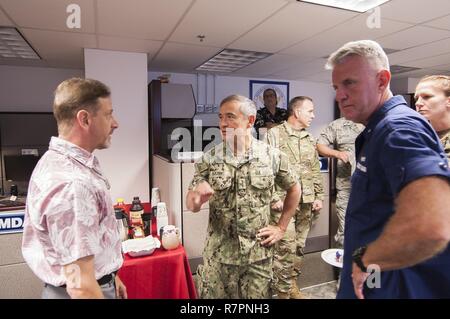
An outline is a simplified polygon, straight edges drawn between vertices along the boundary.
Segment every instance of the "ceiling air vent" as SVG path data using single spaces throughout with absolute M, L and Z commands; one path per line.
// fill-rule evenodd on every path
M 250 51 L 231 49 L 225 49 L 220 52 L 201 65 L 196 68 L 196 70 L 201 71 L 229 72 L 232 72 L 272 55 L 271 53 L 260 52 Z
M 413 71 L 421 69 L 416 67 L 412 67 L 397 65 L 391 65 L 390 68 L 391 73 L 394 74 L 398 74 Z
M 0 58 L 10 58 L 33 59 L 41 59 L 38 55 L 16 28 L 8 27 L 0 27 Z

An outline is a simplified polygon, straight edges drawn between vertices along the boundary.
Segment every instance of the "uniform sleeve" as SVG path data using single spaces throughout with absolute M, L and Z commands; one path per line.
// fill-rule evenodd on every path
M 208 181 L 209 177 L 209 165 L 206 154 L 205 156 L 204 154 L 201 159 L 197 162 L 194 164 L 195 170 L 194 176 L 188 188 L 188 190 L 193 190 L 195 186 L 204 181 Z
M 276 184 L 283 190 L 287 190 L 293 186 L 297 181 L 297 179 L 295 173 L 291 170 L 288 157 L 284 153 L 280 152 L 278 153 L 280 158 L 278 170 L 275 180 Z
M 315 160 L 312 167 L 313 173 L 314 192 L 316 201 L 317 200 L 322 200 L 324 199 L 324 195 L 323 178 L 322 174 L 320 171 L 320 163 L 318 153 L 316 150 L 315 156 Z
M 331 124 L 322 130 L 317 140 L 317 144 L 330 145 L 334 144 L 334 142 L 336 138 L 336 133 L 334 128 L 332 124 Z
M 264 137 L 263 141 L 270 145 L 272 147 L 276 148 L 277 142 L 276 134 L 276 130 L 274 129 L 270 129 Z M 285 193 L 284 189 L 280 189 L 280 187 L 276 184 L 275 183 L 271 201 L 272 204 L 278 202 L 278 201 L 283 199 Z
M 429 128 L 422 126 L 416 124 L 413 130 L 412 127 L 396 129 L 389 132 L 387 136 L 380 138 L 381 149 L 379 153 L 379 159 L 385 171 L 385 175 L 390 185 L 392 193 L 397 195 L 407 183 L 422 177 L 435 175 L 445 177 L 450 180 L 450 172 L 446 159 L 439 142 L 437 142 L 434 133 Z
M 81 258 L 97 254 L 101 251 L 100 224 L 100 219 L 99 206 L 97 202 L 95 194 L 90 186 L 80 181 L 73 181 L 64 185 L 60 185 L 51 192 L 51 199 L 45 207 L 45 213 L 46 225 L 54 253 L 59 265 L 67 265 L 72 263 Z

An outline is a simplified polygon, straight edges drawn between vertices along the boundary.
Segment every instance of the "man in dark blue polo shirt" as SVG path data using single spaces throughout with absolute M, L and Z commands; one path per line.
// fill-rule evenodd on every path
M 352 189 L 345 219 L 344 264 L 338 298 L 450 298 L 450 171 L 438 137 L 425 118 L 407 106 L 402 96 L 393 96 L 389 86 L 391 77 L 387 56 L 379 44 L 369 40 L 346 43 L 329 57 L 327 67 L 332 69 L 332 80 L 340 110 L 346 118 L 366 126 L 365 130 L 359 135 L 355 143 L 357 165 L 352 180 Z

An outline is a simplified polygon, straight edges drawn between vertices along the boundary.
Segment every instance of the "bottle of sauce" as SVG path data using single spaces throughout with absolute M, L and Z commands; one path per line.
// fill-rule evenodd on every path
M 142 214 L 144 213 L 144 209 L 138 196 L 135 196 L 133 199 L 131 208 L 130 209 L 130 217 L 131 225 L 134 226 L 143 226 Z

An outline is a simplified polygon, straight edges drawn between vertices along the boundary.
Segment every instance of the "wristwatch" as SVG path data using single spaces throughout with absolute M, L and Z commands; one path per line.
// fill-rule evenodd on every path
M 366 252 L 367 246 L 363 246 L 354 250 L 353 254 L 352 255 L 353 262 L 364 272 L 367 272 L 367 268 L 362 261 L 362 258 L 365 252 Z

